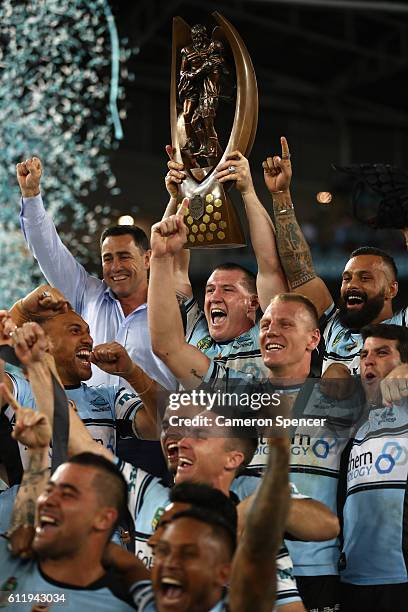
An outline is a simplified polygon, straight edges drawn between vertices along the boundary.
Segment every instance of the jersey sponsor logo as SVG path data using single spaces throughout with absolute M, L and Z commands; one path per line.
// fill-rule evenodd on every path
M 208 349 L 212 346 L 213 342 L 212 337 L 208 335 L 200 339 L 197 343 L 197 347 L 200 351 L 204 351 Z
M 400 466 L 407 463 L 407 451 L 397 440 L 390 440 L 383 445 L 380 453 L 375 457 L 371 451 L 367 451 L 351 456 L 349 460 L 347 478 L 349 482 L 353 480 L 370 476 L 375 472 L 380 476 L 390 474 L 396 466 Z
M 311 436 L 300 433 L 296 433 L 291 440 L 291 454 L 295 456 L 302 456 L 302 457 L 307 455 L 310 449 L 311 441 Z
M 145 542 L 136 539 L 135 547 L 136 549 L 136 557 L 142 561 L 145 566 L 149 569 L 151 569 L 154 563 L 154 559 L 151 547 Z

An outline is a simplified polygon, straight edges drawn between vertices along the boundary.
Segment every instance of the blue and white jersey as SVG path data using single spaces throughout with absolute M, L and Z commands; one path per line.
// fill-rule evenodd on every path
M 132 422 L 137 411 L 143 404 L 138 395 L 122 387 L 101 385 L 96 387 L 87 386 L 84 382 L 74 388 L 66 387 L 65 391 L 70 402 L 91 434 L 92 438 L 107 448 L 114 454 L 116 450 L 116 429 L 119 421 L 128 421 Z M 29 382 L 21 376 L 9 374 L 14 386 L 14 395 L 21 405 L 26 407 L 35 408 L 35 399 Z M 15 421 L 14 411 L 9 407 L 5 413 L 11 422 Z M 26 461 L 24 446 L 20 445 L 20 451 L 24 468 Z
M 129 498 L 128 503 L 130 513 L 135 523 L 135 554 L 150 569 L 153 564 L 153 555 L 152 550 L 148 544 L 148 540 L 155 530 L 158 520 L 169 502 L 169 486 L 162 480 L 129 463 L 118 460 L 118 467 L 128 483 Z M 235 479 L 230 490 L 237 496 L 240 501 L 254 492 L 259 483 L 259 477 L 251 476 L 240 476 Z
M 190 332 L 186 337 L 187 342 L 195 346 L 209 358 L 236 370 L 250 374 L 258 379 L 266 377 L 268 371 L 263 362 L 261 355 L 259 343 L 259 324 L 257 323 L 248 331 L 236 338 L 228 342 L 216 343 L 209 333 L 207 321 L 203 312 L 200 310 L 199 315 L 195 315 L 195 321 L 189 320 Z M 192 309 L 191 301 L 185 307 Z
M 332 363 L 339 363 L 343 364 L 349 369 L 352 374 L 360 374 L 360 352 L 363 346 L 362 338 L 360 333 L 354 333 L 340 323 L 337 310 L 328 318 L 323 334 L 325 346 L 323 358 L 322 374 Z M 407 309 L 405 308 L 392 316 L 391 318 L 381 322 L 381 323 L 407 326 Z
M 296 417 L 303 415 L 309 418 L 326 419 L 324 425 L 316 427 L 296 427 L 291 439 L 290 479 L 304 494 L 325 504 L 333 513 L 337 515 L 337 495 L 342 453 L 349 440 L 350 431 L 361 414 L 357 407 L 359 398 L 352 398 L 342 401 L 333 400 L 321 393 L 319 383 L 310 379 L 305 384 L 312 384 L 312 389 L 307 390 L 305 386 L 297 398 L 302 402 L 301 395 L 306 390 L 304 397 L 305 406 L 298 406 Z M 340 545 L 338 537 L 331 540 L 321 542 L 285 541 L 294 564 L 295 576 L 337 575 L 340 552 Z
M 133 600 L 125 593 L 119 593 L 120 588 L 117 577 L 108 573 L 100 579 L 86 587 L 72 586 L 52 580 L 43 574 L 39 568 L 36 560 L 23 560 L 11 556 L 7 548 L 7 540 L 0 537 L 0 607 L 13 612 L 31 612 L 33 605 L 41 603 L 48 605 L 54 610 L 60 609 L 69 612 L 75 612 L 89 610 L 93 612 L 126 612 L 134 610 Z M 38 598 L 29 600 L 29 595 Z M 46 599 L 39 599 L 42 595 Z M 9 603 L 9 598 L 14 601 Z
M 155 530 L 159 519 L 165 508 L 169 503 L 169 487 L 161 480 L 128 463 L 118 460 L 118 466 L 128 483 L 129 491 L 128 506 L 135 523 L 135 554 L 150 570 L 153 565 L 154 558 L 152 550 L 148 544 L 148 540 Z M 277 557 L 277 606 L 300 600 L 293 574 L 293 565 L 286 548 L 282 546 Z M 260 478 L 255 476 L 237 476 L 231 486 L 231 491 L 241 501 L 253 493 L 259 484 Z M 302 497 L 297 490 L 293 489 L 293 496 Z
M 145 581 L 136 582 L 131 588 L 130 592 L 137 612 L 157 612 L 157 608 L 155 602 L 153 589 L 151 581 Z M 226 601 L 223 597 L 216 605 L 211 608 L 208 612 L 227 612 L 228 609 Z
M 408 437 L 408 402 L 399 406 L 385 407 L 371 410 L 366 421 L 359 429 L 352 444 L 347 466 L 346 498 L 343 510 L 344 563 L 345 568 L 341 570 L 341 579 L 345 582 L 360 585 L 403 583 L 408 582 L 407 565 L 407 509 Z

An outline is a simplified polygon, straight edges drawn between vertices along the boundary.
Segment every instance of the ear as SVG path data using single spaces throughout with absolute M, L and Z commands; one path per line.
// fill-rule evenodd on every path
M 149 269 L 150 265 L 151 250 L 149 248 L 144 254 L 144 267 L 147 271 Z
M 311 332 L 311 337 L 309 341 L 307 346 L 307 350 L 311 352 L 317 347 L 320 341 L 321 335 L 318 327 Z
M 244 460 L 244 453 L 241 451 L 235 450 L 233 450 L 228 452 L 225 469 L 228 471 L 231 471 L 236 470 L 240 467 Z
M 258 297 L 256 294 L 252 294 L 249 298 L 248 309 L 248 313 L 255 313 L 259 307 L 260 305 Z
M 217 569 L 216 580 L 217 585 L 221 588 L 223 588 L 227 586 L 229 582 L 231 573 L 231 563 L 223 563 L 225 564 L 220 564 Z
M 94 520 L 94 529 L 97 531 L 107 531 L 111 530 L 118 517 L 118 512 L 115 508 L 111 507 L 102 507 L 96 514 Z
M 396 281 L 392 281 L 389 286 L 385 296 L 386 299 L 392 299 L 397 295 L 398 291 L 398 282 Z

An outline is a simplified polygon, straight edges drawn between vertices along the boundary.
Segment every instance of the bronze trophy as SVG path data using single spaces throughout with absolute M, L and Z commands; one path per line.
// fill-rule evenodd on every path
M 245 246 L 245 238 L 238 216 L 226 191 L 229 187 L 218 182 L 214 177 L 214 169 L 231 151 L 238 150 L 247 157 L 252 147 L 256 132 L 258 116 L 258 96 L 255 72 L 248 52 L 237 31 L 221 14 L 214 12 L 213 16 L 218 25 L 209 37 L 204 26 L 196 25 L 191 28 L 181 17 L 174 17 L 173 24 L 171 94 L 171 128 L 172 144 L 175 150 L 174 159 L 184 164 L 187 177 L 180 186 L 180 203 L 185 196 L 191 200 L 185 219 L 188 234 L 186 247 L 219 248 Z M 236 77 L 236 94 L 235 111 L 231 133 L 224 153 L 220 145 L 215 127 L 216 114 L 219 100 L 222 96 L 223 77 L 229 74 L 228 52 L 234 60 Z

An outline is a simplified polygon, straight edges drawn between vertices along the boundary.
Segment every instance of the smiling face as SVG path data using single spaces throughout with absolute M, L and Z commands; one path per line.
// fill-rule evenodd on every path
M 47 321 L 43 324 L 44 331 L 48 334 L 52 342 L 52 353 L 54 357 L 59 374 L 64 385 L 76 385 L 84 380 L 88 380 L 92 374 L 90 358 L 93 345 L 93 341 L 89 332 L 89 327 L 79 315 L 73 311 L 68 312 L 57 316 Z
M 271 377 L 299 379 L 306 377 L 310 371 L 311 353 L 318 345 L 320 338 L 319 330 L 315 328 L 311 316 L 302 303 L 276 300 L 271 303 L 266 310 L 260 322 L 260 348 L 265 366 L 270 369 Z
M 155 562 L 152 572 L 152 580 L 156 604 L 158 612 L 205 612 L 212 608 L 221 598 L 222 590 L 228 579 L 230 570 L 230 561 L 227 548 L 224 542 L 217 538 L 210 526 L 195 519 L 184 517 L 176 520 L 167 527 L 155 547 Z
M 170 424 L 170 417 L 176 417 L 181 421 L 184 417 L 188 418 L 192 418 L 196 415 L 202 412 L 202 407 L 191 404 L 185 406 L 178 406 L 177 409 L 173 410 L 167 407 L 163 416 L 161 427 L 161 433 L 160 440 L 163 454 L 169 470 L 172 474 L 176 473 L 178 465 L 179 451 L 178 443 L 185 435 L 185 427 Z
M 371 336 L 366 339 L 360 354 L 360 373 L 361 379 L 366 395 L 368 401 L 378 402 L 381 397 L 380 383 L 394 368 L 401 364 L 401 357 L 397 347 L 398 341 Z
M 130 234 L 126 234 L 115 236 L 109 236 L 103 241 L 101 251 L 102 261 L 103 277 L 105 282 L 111 289 L 118 299 L 133 297 L 139 290 L 147 290 L 147 271 L 149 267 L 150 251 L 144 252 L 138 248 Z
M 178 442 L 178 464 L 175 479 L 176 484 L 186 481 L 200 482 L 218 488 L 227 494 L 230 484 L 244 459 L 244 452 L 238 448 L 231 448 L 231 438 L 220 437 L 220 428 L 215 423 L 210 425 L 191 428 L 190 432 Z M 209 411 L 203 411 L 202 416 L 215 421 L 215 415 Z
M 114 510 L 110 509 L 113 519 L 107 524 L 104 514 L 105 510 L 101 505 L 101 500 L 93 484 L 96 472 L 94 468 L 75 464 L 65 463 L 56 470 L 50 480 L 45 490 L 39 497 L 37 501 L 37 524 L 35 537 L 33 543 L 33 548 L 40 558 L 56 559 L 75 556 L 84 546 L 89 544 L 89 537 L 104 530 L 107 540 L 117 515 Z
M 359 255 L 349 260 L 342 275 L 342 282 L 340 294 L 339 313 L 341 323 L 345 326 L 352 329 L 359 329 L 365 325 L 382 321 L 392 316 L 392 309 L 391 302 L 397 293 L 398 285 L 391 272 L 389 267 L 382 258 L 376 255 Z
M 217 269 L 211 275 L 207 282 L 205 295 L 204 310 L 211 337 L 217 342 L 226 342 L 238 337 L 253 327 L 255 321 L 256 311 L 259 303 L 256 295 L 250 293 L 246 285 L 245 273 L 240 270 L 227 270 Z

